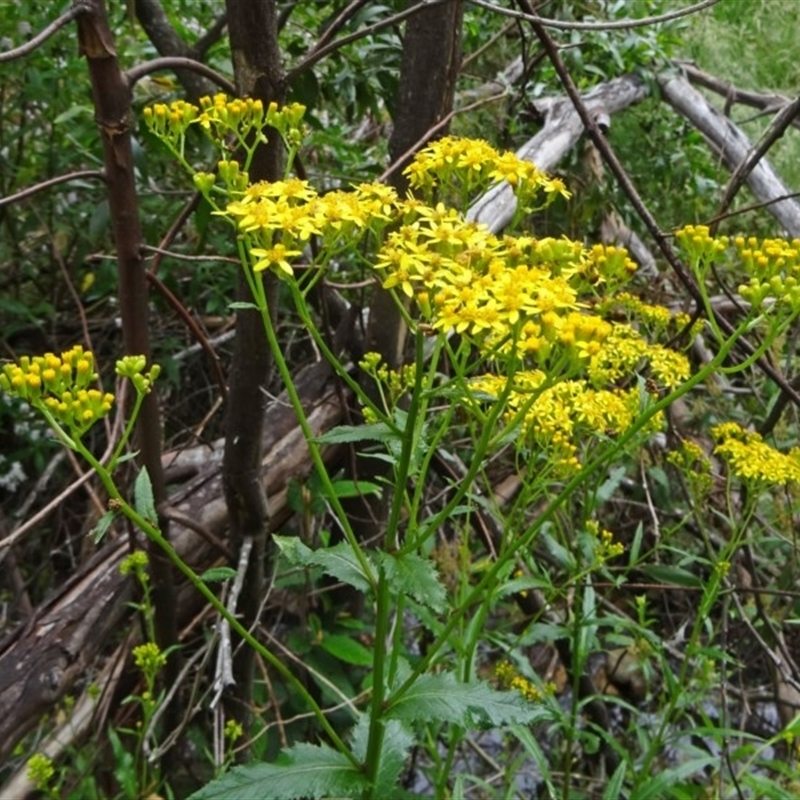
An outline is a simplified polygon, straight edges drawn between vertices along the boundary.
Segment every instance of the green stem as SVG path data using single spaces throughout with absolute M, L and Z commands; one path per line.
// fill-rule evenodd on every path
M 78 441 L 78 450 L 97 473 L 110 497 L 126 517 L 160 547 L 175 566 L 189 581 L 212 607 L 228 622 L 231 628 L 251 647 L 258 653 L 294 688 L 307 704 L 336 748 L 350 760 L 354 767 L 360 767 L 359 763 L 328 721 L 323 711 L 303 684 L 282 661 L 260 643 L 239 621 L 236 617 L 230 614 L 224 605 L 192 569 L 188 566 L 164 537 L 155 525 L 140 515 L 121 495 L 108 471 L 104 467 L 82 443 Z
M 256 298 L 268 340 L 275 362 L 306 442 L 311 458 L 329 501 L 341 526 L 348 544 L 350 545 L 366 579 L 373 590 L 377 589 L 378 582 L 373 569 L 356 538 L 351 525 L 334 488 L 312 430 L 278 340 L 266 303 L 262 288 L 260 295 Z
M 486 572 L 483 578 L 477 583 L 467 599 L 459 608 L 454 610 L 439 634 L 404 682 L 395 690 L 387 701 L 388 706 L 395 703 L 411 688 L 420 675 L 425 673 L 469 608 L 479 601 L 484 592 L 497 578 L 509 559 L 522 549 L 528 547 L 544 525 L 550 522 L 558 511 L 579 487 L 610 460 L 635 437 L 655 415 L 666 408 L 714 373 L 729 355 L 739 337 L 746 331 L 747 325 L 742 323 L 720 349 L 715 358 L 679 387 L 643 411 L 635 422 L 617 440 L 614 448 L 598 456 L 583 468 L 567 482 L 560 493 L 550 502 L 527 532 L 516 541 L 510 543 L 504 557 L 497 560 Z M 491 429 L 488 425 L 483 435 L 488 437 Z M 436 518 L 444 518 L 441 513 Z

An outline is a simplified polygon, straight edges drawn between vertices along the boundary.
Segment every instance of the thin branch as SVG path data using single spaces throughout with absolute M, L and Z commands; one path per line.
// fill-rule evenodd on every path
M 564 30 L 590 30 L 599 31 L 636 28 L 665 22 L 695 13 L 716 4 L 720 0 L 704 0 L 688 7 L 663 14 L 635 19 L 631 19 L 603 22 L 569 22 L 542 17 L 532 12 L 521 12 L 499 6 L 485 0 L 466 0 L 471 4 L 514 19 L 525 20 L 549 28 Z
M 367 0 L 352 0 L 348 6 L 334 19 L 321 35 L 314 46 L 317 49 L 324 47 L 327 43 L 355 14 L 358 10 L 366 4 Z
M 325 46 L 312 48 L 306 56 L 292 69 L 286 74 L 285 81 L 287 85 L 291 85 L 299 74 L 307 70 L 330 53 L 346 45 L 377 32 L 385 28 L 390 27 L 430 7 L 441 4 L 451 0 L 421 0 L 421 2 L 387 18 L 338 39 Z
M 104 171 L 94 170 L 82 170 L 55 177 L 47 180 L 8 196 L 0 199 L 0 208 L 24 199 L 44 190 L 63 183 L 75 180 L 86 179 L 105 181 L 106 177 Z
M 235 85 L 230 81 L 205 64 L 190 58 L 177 56 L 168 56 L 154 59 L 135 66 L 126 71 L 125 76 L 131 86 L 147 75 L 158 71 L 184 69 L 193 71 L 207 78 L 232 96 L 237 96 Z
M 38 34 L 23 45 L 0 54 L 0 64 L 14 60 L 30 53 L 59 30 L 71 22 L 87 10 L 82 4 L 77 3 L 72 6 Z
M 800 95 L 794 100 L 783 107 L 775 116 L 764 134 L 760 143 L 753 149 L 748 157 L 740 162 L 734 171 L 727 185 L 718 209 L 717 216 L 725 212 L 738 191 L 761 159 L 794 121 L 800 112 Z M 712 228 L 712 236 L 716 231 L 716 224 Z
M 447 126 L 455 116 L 475 109 L 489 103 L 500 100 L 508 95 L 507 90 L 493 96 L 476 101 L 469 105 L 451 111 L 437 123 L 429 128 L 416 142 L 397 159 L 375 180 L 379 183 L 386 182 L 391 175 L 411 156 L 421 147 L 436 133 Z
M 227 13 L 223 12 L 206 32 L 198 40 L 195 44 L 190 47 L 188 52 L 191 57 L 200 60 L 206 53 L 210 47 L 220 39 L 224 30 L 227 25 Z
M 544 48 L 565 90 L 580 117 L 589 136 L 657 244 L 660 250 L 688 292 L 698 308 L 702 307 L 702 296 L 693 278 L 672 248 L 667 237 L 661 230 L 656 220 L 644 203 L 595 120 L 588 111 L 559 53 L 558 48 L 542 25 L 532 20 L 531 25 Z M 800 395 L 780 372 L 773 367 L 766 358 L 761 357 L 756 362 L 761 371 L 775 382 L 794 404 L 800 408 Z M 718 317 L 716 323 L 728 335 L 733 333 L 733 325 L 724 317 Z M 754 351 L 752 345 L 743 338 L 736 345 L 750 356 Z M 526 7 L 530 7 L 529 0 L 518 0 Z
M 706 88 L 720 95 L 726 99 L 726 104 L 739 104 L 758 109 L 766 113 L 776 112 L 791 101 L 788 97 L 778 94 L 768 94 L 740 89 L 734 85 L 715 76 L 698 69 L 692 62 L 675 61 L 670 62 L 682 72 L 692 84 Z M 800 120 L 795 120 L 792 124 L 800 129 Z

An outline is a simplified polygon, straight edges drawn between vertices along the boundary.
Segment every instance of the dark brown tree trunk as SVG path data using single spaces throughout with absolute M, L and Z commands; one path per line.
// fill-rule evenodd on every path
M 225 495 L 229 510 L 231 547 L 238 556 L 245 541 L 252 541 L 252 549 L 238 605 L 245 625 L 251 627 L 256 621 L 262 598 L 266 541 L 269 522 L 269 512 L 262 482 L 262 431 L 266 406 L 266 388 L 272 361 L 261 317 L 255 310 L 238 310 L 237 315 L 237 333 L 230 376 L 223 475 Z M 258 98 L 265 104 L 283 101 L 283 74 L 278 51 L 276 6 L 272 0 L 227 0 L 228 24 L 236 82 L 240 95 Z M 234 678 L 236 683 L 228 704 L 229 711 L 248 730 L 255 661 L 255 655 L 249 647 L 240 647 L 234 661 Z M 283 155 L 279 136 L 272 135 L 268 144 L 257 150 L 250 172 L 251 181 L 280 179 L 283 171 Z M 277 279 L 271 272 L 264 275 L 270 312 L 274 322 L 277 300 Z M 239 300 L 252 301 L 247 283 L 240 274 L 237 293 Z
M 77 17 L 80 51 L 87 59 L 97 120 L 101 136 L 113 237 L 117 253 L 121 321 L 125 354 L 151 356 L 148 319 L 148 289 L 141 249 L 142 243 L 130 132 L 132 114 L 130 89 L 118 63 L 114 42 L 103 0 L 84 0 L 81 4 L 85 11 Z M 158 546 L 152 543 L 149 547 L 157 644 L 164 651 L 177 643 L 174 585 L 175 579 L 170 563 Z M 161 427 L 157 396 L 154 390 L 145 399 L 137 422 L 136 435 L 140 464 L 150 475 L 156 507 L 160 508 L 167 498 L 161 460 Z M 174 650 L 168 660 L 166 680 L 170 683 L 177 680 L 178 668 L 177 654 Z M 167 519 L 160 518 L 160 528 L 166 539 L 169 535 Z

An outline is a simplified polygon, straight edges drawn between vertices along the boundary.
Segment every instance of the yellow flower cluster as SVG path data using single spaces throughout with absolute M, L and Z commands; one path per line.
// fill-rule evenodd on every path
M 374 184 L 360 184 L 352 192 L 336 191 L 320 195 L 305 181 L 298 179 L 288 179 L 283 181 L 257 183 L 247 188 L 241 197 L 228 204 L 224 213 L 234 219 L 240 232 L 246 235 L 255 270 L 274 269 L 291 277 L 293 272 L 290 260 L 300 255 L 302 246 L 313 236 L 321 237 L 320 248 L 333 253 L 340 242 L 353 249 L 359 237 L 370 231 L 378 232 L 391 221 L 398 205 L 397 196 L 391 187 Z
M 630 258 L 625 248 L 612 245 L 596 244 L 589 249 L 587 258 L 581 271 L 587 281 L 592 285 L 605 284 L 605 291 L 613 291 L 628 282 L 637 270 L 637 265 Z
M 510 152 L 500 153 L 485 141 L 454 137 L 442 137 L 417 153 L 413 161 L 405 170 L 411 186 L 426 197 L 431 198 L 435 190 L 441 187 L 453 190 L 463 197 L 469 196 L 495 182 L 506 181 L 513 189 L 521 207 L 530 210 L 535 199 L 541 192 L 546 196 L 540 207 L 546 206 L 558 195 L 568 198 L 570 194 L 560 179 L 550 177 L 539 171 L 533 163 L 524 160 Z
M 667 461 L 678 469 L 683 475 L 695 500 L 699 501 L 706 497 L 711 489 L 713 484 L 710 461 L 701 447 L 693 440 L 683 439 L 678 449 L 672 450 L 667 454 Z
M 652 336 L 672 335 L 684 329 L 691 321 L 691 316 L 684 312 L 674 312 L 664 306 L 646 303 L 638 297 L 627 292 L 619 292 L 602 298 L 596 307 L 599 313 L 605 316 L 617 316 L 621 314 L 625 315 L 629 323 L 637 322 L 644 326 Z M 705 323 L 699 318 L 688 333 L 690 339 L 702 332 Z
M 25 400 L 34 407 L 43 407 L 73 435 L 78 437 L 97 421 L 108 414 L 114 401 L 114 396 L 88 387 L 97 379 L 92 352 L 85 351 L 79 344 L 58 356 L 53 353 L 47 353 L 43 356 L 21 357 L 19 364 L 5 364 L 0 375 L 0 388 Z
M 166 664 L 167 658 L 156 643 L 149 642 L 138 646 L 133 649 L 134 664 L 146 674 L 153 675 L 162 667 Z
M 509 661 L 505 660 L 495 666 L 495 675 L 502 687 L 517 690 L 528 702 L 541 702 L 545 697 L 554 695 L 557 687 L 551 681 L 540 688 L 534 683 L 520 674 Z
M 514 386 L 507 401 L 506 421 L 519 420 L 524 434 L 544 453 L 560 474 L 566 476 L 580 469 L 579 453 L 598 437 L 613 438 L 627 430 L 641 411 L 641 399 L 638 387 L 629 390 L 592 388 L 585 380 L 564 380 L 548 386 L 546 373 L 538 371 L 519 371 L 514 377 Z M 500 376 L 486 375 L 469 383 L 476 399 L 481 400 L 487 395 L 494 398 L 501 396 L 506 387 L 506 379 Z M 650 422 L 645 432 L 653 432 L 661 427 L 661 415 L 656 415 Z
M 367 352 L 359 363 L 359 367 L 367 374 L 374 378 L 381 388 L 385 387 L 388 391 L 388 406 L 393 407 L 398 399 L 414 384 L 417 370 L 416 364 L 403 365 L 399 370 L 390 370 L 386 364 L 381 364 L 381 354 L 374 352 Z
M 595 547 L 595 555 L 600 562 L 604 562 L 608 560 L 619 556 L 623 554 L 625 549 L 623 544 L 614 541 L 614 536 L 612 532 L 601 528 L 598 522 L 594 520 L 591 520 L 586 523 L 586 528 L 596 542 Z
M 729 242 L 728 237 L 711 237 L 709 226 L 699 225 L 687 225 L 675 232 L 676 239 L 683 248 L 689 257 L 692 267 L 699 279 L 704 277 L 708 268 L 727 247 Z
M 28 760 L 27 767 L 27 777 L 34 787 L 40 791 L 46 791 L 55 774 L 55 769 L 52 761 L 49 757 L 42 753 L 36 753 Z
M 711 434 L 717 442 L 714 452 L 722 457 L 728 464 L 732 472 L 743 481 L 761 484 L 784 485 L 790 482 L 796 483 L 800 482 L 800 448 L 794 448 L 787 453 L 782 453 L 766 443 L 758 433 L 746 430 L 736 423 L 729 422 L 712 427 Z
M 794 238 L 791 242 L 781 239 L 765 239 L 759 242 L 755 237 L 736 237 L 735 244 L 741 261 L 750 279 L 749 283 L 738 286 L 739 293 L 758 310 L 768 298 L 773 298 L 796 314 L 800 309 L 800 240 Z

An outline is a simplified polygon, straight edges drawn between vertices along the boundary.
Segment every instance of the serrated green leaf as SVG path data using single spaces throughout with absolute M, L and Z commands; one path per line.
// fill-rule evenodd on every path
M 346 663 L 357 666 L 371 666 L 373 662 L 373 652 L 357 641 L 348 636 L 336 634 L 325 634 L 319 645 L 332 656 Z
M 140 515 L 153 524 L 157 524 L 157 515 L 155 507 L 152 485 L 147 469 L 143 467 L 137 476 L 134 486 L 134 505 L 136 510 Z
M 294 800 L 298 798 L 340 798 L 360 796 L 369 786 L 367 779 L 344 755 L 326 745 L 297 744 L 281 754 L 273 763 L 253 763 L 243 766 L 235 767 L 190 796 L 190 800 L 284 800 Z
M 236 575 L 236 570 L 229 567 L 215 567 L 207 570 L 200 576 L 200 580 L 206 583 L 220 582 L 226 580 L 234 578 Z
M 335 444 L 352 443 L 362 441 L 378 441 L 383 442 L 399 439 L 399 434 L 384 423 L 376 423 L 354 426 L 344 425 L 338 426 L 316 437 L 315 441 L 319 444 Z
M 413 734 L 398 720 L 386 721 L 380 757 L 380 765 L 373 796 L 383 798 L 394 798 L 399 796 L 398 778 L 406 762 L 408 753 L 414 742 Z M 353 730 L 352 737 L 352 751 L 354 756 L 362 762 L 366 758 L 369 728 L 369 715 L 362 714 Z
M 497 727 L 515 723 L 531 723 L 547 714 L 542 705 L 535 705 L 525 700 L 519 693 L 493 690 L 486 682 L 463 683 L 452 673 L 421 676 L 405 694 L 395 703 L 390 702 L 387 717 L 408 722 L 418 721 L 429 722 L 449 722 L 467 729 Z
M 272 539 L 283 555 L 291 564 L 301 566 L 310 566 L 310 559 L 314 552 L 306 545 L 302 541 L 299 537 L 293 536 L 282 536 L 277 534 L 273 534 Z
M 446 590 L 440 580 L 439 574 L 431 561 L 413 553 L 398 555 L 380 552 L 378 556 L 383 564 L 387 579 L 393 591 L 399 594 L 408 594 L 421 604 L 426 605 L 437 611 L 443 611 L 446 606 Z
M 273 535 L 273 539 L 286 559 L 293 564 L 306 567 L 316 566 L 321 568 L 327 574 L 362 591 L 367 591 L 370 587 L 370 577 L 365 574 L 351 546 L 346 542 L 341 542 L 332 547 L 313 550 L 309 548 L 297 537 L 292 537 Z

